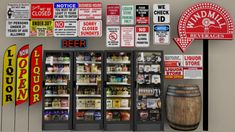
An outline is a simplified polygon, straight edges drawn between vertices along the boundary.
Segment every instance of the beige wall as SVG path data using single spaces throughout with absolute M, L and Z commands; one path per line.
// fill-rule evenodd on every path
M 209 41 L 210 45 L 209 50 L 209 95 L 209 132 L 233 132 L 235 129 L 234 121 L 235 113 L 235 108 L 233 100 L 235 91 L 233 83 L 235 71 L 231 69 L 235 67 L 234 57 L 235 53 L 235 41 Z M 2 108 L 2 128 L 3 132 L 14 132 L 14 123 L 16 124 L 15 131 L 18 132 L 41 132 L 41 103 L 34 105 L 28 109 L 26 102 L 25 104 L 16 107 L 16 113 L 13 105 L 8 105 Z M 42 43 L 45 50 L 51 50 L 55 49 L 59 50 L 60 38 L 6 38 L 5 35 L 6 8 L 8 2 L 26 2 L 23 0 L 1 0 L 0 13 L 1 13 L 0 22 L 0 29 L 2 30 L 0 33 L 0 63 L 2 67 L 4 51 L 10 44 L 17 44 L 18 49 L 24 44 L 29 43 L 31 51 L 36 45 Z M 181 12 L 197 1 L 181 0 L 142 0 L 110 0 L 104 3 L 105 0 L 99 0 L 103 1 L 104 7 L 108 4 L 115 3 L 124 4 L 142 4 L 142 3 L 151 5 L 151 9 L 153 3 L 170 3 L 171 7 L 171 36 L 172 38 L 177 36 L 177 25 Z M 111 50 L 111 48 L 105 48 L 105 22 L 103 19 L 103 36 L 101 39 L 97 38 L 88 38 L 88 50 Z M 145 50 L 164 50 L 165 54 L 182 54 L 176 45 L 173 41 L 172 41 L 170 46 L 153 46 L 153 45 Z M 185 54 L 202 54 L 202 41 L 194 41 Z M 234 19 L 235 17 L 235 13 L 234 2 L 230 0 L 216 1 L 211 0 L 226 8 L 231 14 Z M 202 80 L 183 80 L 181 81 L 166 81 L 165 85 L 179 83 L 194 83 L 199 85 L 202 91 Z M 169 132 L 174 131 L 165 123 L 165 131 Z M 201 132 L 202 130 L 202 120 L 199 127 L 196 131 Z M 40 0 L 40 2 L 53 2 L 57 0 Z M 0 80 L 2 80 L 2 69 L 0 67 Z M 38 0 L 26 0 L 28 2 L 38 2 Z M 151 44 L 153 38 L 151 34 Z M 103 18 L 105 18 L 105 13 L 103 14 Z M 106 8 L 102 8 L 104 12 Z M 152 22 L 152 16 L 151 18 L 151 24 Z M 139 49 L 138 47 L 133 49 Z

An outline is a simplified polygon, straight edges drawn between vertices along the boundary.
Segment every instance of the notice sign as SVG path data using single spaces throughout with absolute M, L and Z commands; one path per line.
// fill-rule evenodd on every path
M 106 29 L 106 46 L 109 47 L 120 47 L 120 26 L 107 26 Z
M 203 77 L 202 78 L 203 74 L 203 68 L 202 55 L 184 55 L 184 79 L 202 79 Z
M 54 9 L 53 8 L 53 4 L 51 3 L 42 3 L 38 4 L 34 3 L 36 4 L 31 4 L 31 19 L 53 19 L 53 13 Z
M 170 44 L 170 25 L 154 25 L 154 44 L 156 44 L 163 45 Z
M 119 25 L 120 23 L 120 5 L 107 5 L 107 9 L 106 14 L 107 12 L 106 17 L 107 15 L 106 24 L 109 25 Z
M 165 79 L 183 79 L 184 75 L 183 68 L 183 56 L 181 55 L 165 55 L 164 58 L 165 75 Z
M 78 17 L 78 3 L 74 2 L 61 2 L 57 3 L 54 3 L 54 18 L 57 19 L 77 19 Z
M 134 47 L 134 35 L 135 31 L 134 33 L 134 27 L 121 27 L 121 47 Z
M 132 5 L 122 5 L 121 8 L 121 24 L 124 25 L 134 25 L 134 6 Z
M 30 4 L 28 3 L 9 3 L 7 7 L 7 19 L 27 19 L 31 18 L 29 16 L 30 12 L 29 14 L 30 10 Z
M 149 30 L 150 32 L 149 26 L 136 26 L 135 29 L 135 41 L 136 47 L 149 47 L 149 37 L 150 39 Z
M 100 20 L 79 20 L 78 25 L 78 36 L 81 37 L 101 37 L 102 35 L 102 21 Z
M 79 15 L 79 19 L 102 19 L 102 3 L 100 2 L 79 2 L 79 6 L 78 11 Z
M 156 23 L 170 23 L 170 5 L 168 4 L 154 4 L 153 7 L 153 22 Z
M 76 37 L 77 35 L 77 20 L 55 20 L 54 23 L 54 36 L 57 37 Z
M 86 48 L 87 46 L 87 39 L 83 38 L 77 38 L 75 39 L 62 39 L 61 42 L 61 48 L 66 48 L 64 49 L 71 48 Z
M 53 20 L 31 20 L 30 23 L 30 36 L 35 37 L 52 37 L 53 35 Z
M 136 24 L 149 24 L 149 5 L 136 5 Z
M 6 36 L 9 37 L 29 37 L 29 20 L 7 20 L 6 23 Z

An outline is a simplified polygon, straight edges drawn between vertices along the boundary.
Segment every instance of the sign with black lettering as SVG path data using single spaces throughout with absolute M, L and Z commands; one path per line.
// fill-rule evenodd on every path
M 169 44 L 170 44 L 170 25 L 154 25 L 154 34 L 153 32 L 154 36 L 154 44 L 164 45 Z
M 77 20 L 55 20 L 54 23 L 54 37 L 76 37 L 77 35 Z
M 9 3 L 7 7 L 7 19 L 29 19 L 30 17 L 30 4 L 28 3 Z
M 149 24 L 149 5 L 136 5 L 136 24 Z
M 68 39 L 64 38 L 66 39 L 61 39 L 61 48 L 65 49 L 70 48 L 86 48 L 87 46 L 87 39 L 83 38 L 76 38 L 70 39 L 72 38 Z
M 153 7 L 153 22 L 156 23 L 170 23 L 170 5 L 168 4 L 154 4 Z
M 29 37 L 29 20 L 7 20 L 6 23 L 6 36 L 9 37 Z
M 74 2 L 57 2 L 59 3 L 54 3 L 54 18 L 57 19 L 77 19 L 78 17 L 78 3 Z
M 109 47 L 120 47 L 120 26 L 107 26 L 106 29 L 106 46 Z
M 135 36 L 135 46 L 138 47 L 149 47 L 149 36 L 150 38 L 149 31 L 150 31 L 149 26 L 136 26 L 135 29 L 135 33 L 136 31 Z

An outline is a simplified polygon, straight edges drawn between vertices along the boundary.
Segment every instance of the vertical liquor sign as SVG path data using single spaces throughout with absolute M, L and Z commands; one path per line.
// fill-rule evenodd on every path
M 29 46 L 28 44 L 24 46 L 18 51 L 17 58 L 17 76 L 16 95 L 16 105 L 19 105 L 27 101 L 28 97 L 29 83 Z
M 2 100 L 2 104 L 4 107 L 4 105 L 9 103 L 14 102 L 15 96 L 15 83 L 16 63 L 16 45 L 11 45 L 5 52 L 4 57 L 3 74 L 3 79 Z
M 30 99 L 30 105 L 32 105 L 36 103 L 41 101 L 42 97 L 42 45 L 39 45 L 32 51 L 30 60 L 31 64 L 30 69 Z
M 109 25 L 119 25 L 120 23 L 120 5 L 107 5 L 107 9 L 106 14 L 107 12 L 106 17 L 107 15 L 106 24 Z
M 149 5 L 136 5 L 136 24 L 149 24 Z
M 54 9 L 53 8 L 53 4 L 51 3 L 32 3 L 31 6 L 31 19 L 53 19 L 53 13 Z
M 122 5 L 121 8 L 121 25 L 134 25 L 134 5 Z

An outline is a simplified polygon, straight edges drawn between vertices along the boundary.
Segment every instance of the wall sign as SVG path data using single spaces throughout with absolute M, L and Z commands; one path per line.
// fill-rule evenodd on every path
M 100 20 L 79 20 L 78 23 L 78 36 L 81 37 L 101 37 L 102 35 L 102 21 Z
M 79 2 L 79 6 L 78 11 L 79 15 L 79 19 L 102 19 L 102 3 L 100 2 Z
M 154 44 L 156 44 L 163 45 L 170 44 L 170 25 L 154 25 Z
M 70 48 L 86 48 L 87 46 L 87 39 L 83 38 L 72 38 L 74 39 L 71 38 L 67 39 L 66 37 L 65 39 L 61 39 L 61 48 L 65 49 Z
M 202 78 L 203 74 L 203 70 L 202 55 L 184 55 L 184 79 L 202 79 L 203 77 Z
M 165 79 L 183 79 L 184 75 L 183 68 L 183 56 L 181 55 L 165 55 L 164 58 L 165 75 Z
M 28 97 L 29 83 L 29 46 L 28 44 L 24 46 L 18 51 L 17 58 L 17 76 L 16 99 L 15 104 L 18 105 L 19 105 L 27 101 Z
M 77 20 L 55 20 L 54 23 L 54 36 L 57 37 L 76 37 L 77 35 Z
M 150 35 L 149 30 L 150 32 L 149 26 L 136 26 L 135 29 L 135 46 L 138 47 L 149 47 L 150 43 L 149 45 L 149 40 L 150 36 L 149 33 Z
M 15 98 L 15 83 L 16 63 L 16 49 L 17 49 L 16 45 L 13 45 L 9 47 L 8 48 L 5 52 L 4 57 L 3 73 L 2 92 L 2 105 L 4 106 L 6 104 L 14 102 Z
M 149 5 L 136 5 L 136 24 L 149 24 Z
M 54 28 L 53 20 L 31 20 L 30 23 L 30 36 L 35 37 L 52 37 L 53 35 L 53 26 Z
M 59 3 L 54 3 L 54 18 L 57 19 L 77 19 L 78 17 L 78 3 L 74 2 L 57 2 Z
M 51 3 L 36 3 L 38 4 L 34 3 L 36 4 L 31 4 L 31 19 L 53 19 L 53 13 L 54 9 L 53 8 L 53 4 Z
M 107 26 L 106 29 L 106 46 L 109 47 L 120 47 L 120 26 Z
M 30 94 L 29 93 L 30 98 L 29 105 L 32 105 L 36 103 L 41 101 L 42 99 L 42 69 L 43 71 L 42 66 L 42 45 L 39 45 L 32 51 L 31 56 L 30 63 L 31 61 L 30 70 L 30 90 L 29 88 Z
M 154 4 L 153 7 L 153 23 L 170 23 L 170 5 L 168 4 Z
M 28 3 L 9 3 L 7 7 L 7 19 L 27 19 L 31 18 L 29 16 L 30 12 L 29 14 L 30 10 L 30 4 Z
M 106 24 L 109 25 L 119 25 L 120 23 L 120 5 L 107 5 L 106 18 L 107 16 L 106 20 Z
M 135 31 L 134 27 L 121 27 L 121 47 L 134 47 L 134 33 L 135 35 L 134 29 Z
M 216 4 L 207 2 L 202 2 L 204 3 L 199 3 L 194 5 L 189 8 L 184 12 L 183 13 L 179 21 L 178 26 L 178 30 L 179 38 L 174 39 L 177 44 L 182 51 L 183 52 L 187 49 L 194 39 L 212 39 L 216 40 L 233 39 L 233 29 L 234 31 L 233 19 L 225 9 Z
M 7 20 L 6 23 L 6 36 L 9 37 L 29 37 L 29 20 Z
M 134 5 L 122 5 L 121 8 L 121 25 L 134 25 Z

